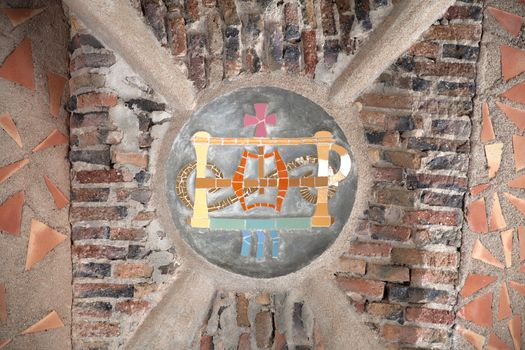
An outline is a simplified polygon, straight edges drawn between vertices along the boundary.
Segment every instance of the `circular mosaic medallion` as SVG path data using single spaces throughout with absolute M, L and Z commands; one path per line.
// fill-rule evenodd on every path
M 181 130 L 173 144 L 167 165 L 167 194 L 173 219 L 181 235 L 194 250 L 212 263 L 232 272 L 253 277 L 265 278 L 286 275 L 307 265 L 326 250 L 336 239 L 349 217 L 354 203 L 357 184 L 357 173 L 351 149 L 342 131 L 331 116 L 318 105 L 303 96 L 286 90 L 270 87 L 258 87 L 241 89 L 217 98 L 197 111 Z

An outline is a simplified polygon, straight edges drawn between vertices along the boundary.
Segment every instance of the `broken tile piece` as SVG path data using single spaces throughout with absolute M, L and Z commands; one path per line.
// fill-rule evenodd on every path
M 474 294 L 481 289 L 486 287 L 496 281 L 497 277 L 486 275 L 470 274 L 467 278 L 461 291 L 460 290 L 460 295 L 465 298 L 470 296 Z
M 43 141 L 32 150 L 32 152 L 38 152 L 43 150 L 47 148 L 68 143 L 68 138 L 57 129 L 54 129 Z
M 517 292 L 523 296 L 525 296 L 525 285 L 514 281 L 509 281 L 509 283 L 510 287 L 517 291 Z
M 490 116 L 488 103 L 484 102 L 482 108 L 482 124 L 480 136 L 480 141 L 485 142 L 495 140 L 495 135 L 492 122 Z
M 47 176 L 44 176 L 44 178 L 46 185 L 54 200 L 55 204 L 58 209 L 61 209 L 65 207 L 69 202 L 69 200 Z
M 57 118 L 59 117 L 61 105 L 61 100 L 63 95 L 64 89 L 65 84 L 67 80 L 66 78 L 60 75 L 48 71 L 47 77 L 48 75 L 48 86 L 49 106 L 49 110 L 50 114 Z
M 466 320 L 474 323 L 482 327 L 488 328 L 492 327 L 492 305 L 493 293 L 489 292 L 479 297 L 468 303 L 459 310 L 458 316 Z
M 524 259 L 525 261 L 525 227 L 519 227 L 518 230 L 519 248 L 520 257 L 520 261 L 521 263 Z
M 17 128 L 10 114 L 9 113 L 5 113 L 1 115 L 0 116 L 0 126 L 17 144 L 21 149 L 23 146 L 22 141 Z
M 494 178 L 499 170 L 501 163 L 504 143 L 497 143 L 495 144 L 485 145 L 485 150 L 487 161 L 488 170 L 490 179 Z
M 497 320 L 500 321 L 504 319 L 508 318 L 512 316 L 512 311 L 510 305 L 510 299 L 508 291 L 508 289 L 505 282 L 503 282 L 500 288 L 499 303 Z
M 508 269 L 512 266 L 512 254 L 513 234 L 513 230 L 511 229 L 512 230 L 508 230 L 501 233 L 501 237 L 502 241 L 504 254 L 505 258 L 505 264 Z
M 525 175 L 522 175 L 509 182 L 509 187 L 514 188 L 525 189 Z
M 508 326 L 514 345 L 514 349 L 516 350 L 520 350 L 521 348 L 521 339 L 522 339 L 521 335 L 522 323 L 521 317 L 520 315 L 516 315 L 509 321 Z
M 13 27 L 20 25 L 44 11 L 44 8 L 33 9 L 27 8 L 4 8 L 0 10 L 9 18 L 9 19 Z
M 19 170 L 29 163 L 29 159 L 23 159 L 21 160 L 0 168 L 0 184 L 4 182 L 5 181 Z
M 506 31 L 513 35 L 513 36 L 518 37 L 521 31 L 521 27 L 523 22 L 523 18 L 515 14 L 511 13 L 492 7 L 488 7 L 488 11 Z
M 469 204 L 467 208 L 467 213 L 466 215 L 468 224 L 472 231 L 479 233 L 488 233 L 488 226 L 486 212 L 486 205 L 484 197 L 479 199 L 474 201 Z
M 513 135 L 513 146 L 516 171 L 521 171 L 519 170 L 525 169 L 525 136 Z
M 474 348 L 478 350 L 482 350 L 483 347 L 485 342 L 485 338 L 481 335 L 463 327 L 459 326 L 456 329 L 457 332 L 462 335 L 462 337 L 468 341 Z
M 506 91 L 500 96 L 502 96 L 508 99 L 517 103 L 525 104 L 525 82 L 524 82 L 517 84 L 512 87 Z
M 507 81 L 516 76 L 524 72 L 525 72 L 525 51 L 514 48 L 506 45 L 500 46 L 501 59 L 502 75 L 505 81 Z
M 0 339 L 0 349 L 4 348 L 6 346 L 11 343 L 12 339 Z
M 0 68 L 0 77 L 12 81 L 32 90 L 35 90 L 34 72 L 32 56 L 31 43 L 30 38 L 25 38 L 19 45 L 5 60 Z
M 7 303 L 5 285 L 6 284 L 0 283 L 0 325 L 2 324 L 6 324 L 8 315 L 7 312 Z
M 49 330 L 63 327 L 64 325 L 57 312 L 53 311 L 39 321 L 22 332 L 22 334 L 27 334 L 41 332 Z
M 488 340 L 487 346 L 487 350 L 511 350 L 513 349 L 509 346 L 498 337 L 495 333 L 491 333 Z
M 525 273 L 525 266 L 520 266 L 520 269 L 519 267 L 518 272 L 523 273 Z
M 501 230 L 507 227 L 507 226 L 502 210 L 498 194 L 496 191 L 493 195 L 492 208 L 490 222 L 489 227 L 490 231 L 496 231 Z
M 35 264 L 41 260 L 53 249 L 68 237 L 52 229 L 43 223 L 33 219 L 31 223 L 30 237 L 29 239 L 26 263 L 25 269 L 28 270 Z
M 0 205 L 0 231 L 4 231 L 13 235 L 19 236 L 21 231 L 22 213 L 23 208 L 24 204 L 24 192 L 20 191 L 8 198 L 4 203 Z
M 504 268 L 504 265 L 496 258 L 490 252 L 481 242 L 478 238 L 475 244 L 472 253 L 472 258 L 479 260 L 488 264 L 496 267 L 502 269 Z
M 470 189 L 470 194 L 475 197 L 476 196 L 488 189 L 490 186 L 489 182 L 484 184 L 480 184 L 475 186 Z
M 513 204 L 513 206 L 525 216 L 525 200 L 522 199 L 512 195 L 513 194 L 508 193 L 504 193 L 505 196 L 507 200 Z
M 498 102 L 496 102 L 496 104 L 505 114 L 521 131 L 525 130 L 525 111 L 520 109 L 514 108 L 505 104 Z

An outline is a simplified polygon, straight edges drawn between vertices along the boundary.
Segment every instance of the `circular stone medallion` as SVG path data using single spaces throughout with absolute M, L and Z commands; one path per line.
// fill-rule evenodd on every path
M 354 203 L 357 184 L 357 173 L 351 149 L 342 131 L 331 116 L 318 105 L 301 95 L 271 86 L 241 89 L 217 98 L 198 110 L 180 131 L 172 146 L 167 165 L 167 195 L 173 219 L 181 235 L 194 250 L 210 262 L 232 272 L 258 278 L 278 277 L 293 272 L 307 265 L 326 250 L 335 240 L 348 219 Z

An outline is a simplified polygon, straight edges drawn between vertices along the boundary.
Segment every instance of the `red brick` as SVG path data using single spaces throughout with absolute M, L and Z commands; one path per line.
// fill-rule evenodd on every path
M 108 200 L 109 194 L 109 188 L 76 188 L 72 190 L 71 196 L 71 200 L 75 202 L 104 202 Z
M 403 308 L 401 305 L 378 302 L 373 302 L 368 304 L 367 309 L 368 313 L 373 316 L 383 318 L 390 320 L 397 320 L 402 318 L 403 314 Z
M 125 218 L 127 215 L 127 208 L 120 206 L 113 207 L 74 207 L 70 209 L 70 218 L 71 222 L 87 221 L 96 220 L 119 220 Z
M 115 240 L 139 240 L 145 237 L 146 233 L 144 229 L 142 228 L 124 228 L 118 227 L 116 228 L 111 228 L 110 233 L 110 239 Z
M 444 211 L 422 210 L 417 211 L 411 211 L 406 213 L 403 219 L 403 223 L 407 224 L 422 225 L 435 225 L 456 226 L 460 225 L 461 221 L 458 212 L 452 211 Z
M 237 350 L 251 350 L 250 337 L 250 333 L 242 333 L 239 337 L 238 343 Z
M 438 43 L 434 42 L 427 41 L 423 41 L 417 43 L 410 48 L 408 52 L 409 55 L 417 56 L 435 59 L 438 57 L 440 46 Z
M 411 270 L 411 283 L 417 286 L 421 286 L 431 284 L 443 284 L 456 285 L 458 280 L 458 271 L 446 271 L 427 269 L 415 268 Z
M 387 162 L 391 163 L 393 165 L 411 169 L 419 169 L 421 165 L 421 155 L 418 153 L 403 151 L 386 150 L 381 154 L 383 154 L 382 158 Z
M 134 292 L 134 288 L 132 285 L 122 284 L 100 283 L 75 283 L 73 286 L 73 296 L 76 298 L 94 298 L 98 297 L 111 298 L 133 297 Z
M 364 279 L 361 278 L 349 277 L 339 275 L 336 278 L 336 280 L 341 289 L 347 292 L 357 293 L 365 296 L 372 300 L 379 300 L 383 298 L 384 293 L 385 283 L 383 282 Z
M 111 303 L 107 302 L 99 301 L 92 302 L 76 302 L 73 307 L 73 313 L 78 316 L 88 317 L 95 318 L 107 318 L 111 317 L 112 313 L 112 307 Z
M 355 242 L 351 244 L 349 249 L 349 253 L 353 255 L 373 257 L 389 257 L 393 247 L 389 244 L 377 243 L 373 243 Z
M 425 39 L 432 40 L 442 40 L 459 41 L 463 40 L 472 41 L 476 41 L 480 38 L 482 30 L 481 25 L 477 24 L 453 24 L 451 25 L 436 25 L 431 27 L 424 35 Z
M 343 272 L 361 275 L 364 275 L 366 271 L 366 262 L 362 260 L 354 259 L 350 258 L 346 256 L 340 256 L 339 261 L 340 271 Z
M 405 317 L 407 321 L 412 322 L 432 323 L 439 324 L 447 324 L 449 325 L 454 323 L 455 317 L 454 313 L 450 311 L 444 310 L 424 308 L 408 307 L 405 312 Z
M 112 162 L 117 164 L 121 164 L 132 165 L 143 169 L 147 168 L 149 161 L 149 155 L 146 153 L 129 153 L 114 151 L 112 154 Z
M 107 239 L 109 236 L 109 227 L 73 227 L 72 232 L 72 240 L 74 241 L 78 240 L 93 239 Z
M 373 167 L 373 174 L 374 180 L 382 182 L 397 183 L 401 182 L 403 179 L 403 169 L 401 168 L 379 168 L 375 167 L 374 169 Z
M 387 340 L 387 341 L 411 344 L 424 343 L 445 343 L 448 339 L 447 330 L 422 328 L 418 327 L 404 326 L 385 324 L 381 331 L 381 336 Z
M 371 94 L 366 94 L 359 98 L 359 102 L 366 106 L 384 108 L 402 109 L 406 109 L 411 110 L 415 103 L 415 100 L 413 96 L 403 95 L 395 95 L 377 94 L 369 93 Z
M 398 248 L 396 247 L 392 249 L 391 260 L 394 264 L 414 266 L 425 266 L 443 268 L 457 268 L 459 262 L 457 253 L 437 252 L 426 251 L 413 248 Z
M 213 337 L 208 335 L 203 335 L 200 340 L 200 350 L 214 350 Z
M 415 192 L 407 190 L 401 187 L 377 187 L 373 189 L 373 194 L 375 199 L 375 203 L 386 205 L 392 205 L 408 207 L 414 207 L 415 197 Z
M 83 171 L 79 171 L 75 173 L 75 177 L 78 182 L 82 184 L 95 183 L 112 183 L 125 182 L 122 170 L 111 169 L 113 170 L 103 170 Z
M 373 239 L 383 240 L 406 241 L 410 239 L 411 233 L 411 229 L 406 227 L 396 226 L 371 225 L 370 230 L 371 235 Z
M 301 35 L 303 47 L 304 63 L 304 70 L 306 75 L 313 77 L 315 73 L 316 67 L 318 62 L 317 51 L 316 33 L 315 30 L 304 30 Z
M 120 326 L 118 323 L 106 322 L 103 321 L 99 322 L 82 321 L 73 324 L 73 334 L 76 334 L 82 337 L 115 337 L 120 335 Z
M 77 258 L 103 258 L 112 260 L 115 259 L 122 259 L 126 257 L 127 251 L 127 247 L 121 247 L 102 245 L 74 245 L 72 248 L 72 254 Z
M 146 278 L 151 277 L 153 271 L 153 267 L 148 264 L 144 263 L 125 263 L 121 264 L 114 265 L 113 271 L 114 277 L 119 278 Z
M 142 300 L 135 300 L 129 299 L 131 300 L 120 301 L 116 303 L 115 308 L 116 311 L 128 314 L 129 315 L 146 310 L 150 307 L 150 303 L 148 301 Z
M 334 35 L 338 33 L 337 32 L 335 20 L 334 15 L 333 2 L 330 0 L 320 0 L 321 16 L 321 22 L 323 30 L 323 34 L 326 36 Z
M 462 63 L 440 62 L 416 62 L 415 71 L 418 75 L 423 76 L 451 76 L 456 77 L 475 78 L 476 74 L 476 65 L 469 63 Z
M 248 308 L 249 302 L 245 295 L 241 293 L 237 293 L 239 294 L 236 294 L 236 315 L 237 325 L 240 327 L 250 327 L 250 324 L 248 316 Z
M 142 211 L 138 213 L 137 214 L 133 220 L 136 221 L 150 221 L 156 218 L 156 213 L 153 211 Z
M 384 281 L 395 282 L 406 282 L 410 280 L 410 273 L 408 268 L 404 267 L 388 265 L 368 264 L 367 268 L 367 272 L 366 276 L 371 279 Z
M 179 15 L 174 16 L 169 16 L 166 20 L 168 38 L 171 51 L 174 56 L 185 56 L 187 51 L 186 38 L 186 30 L 184 18 Z
M 273 320 L 271 311 L 261 311 L 256 314 L 255 320 L 255 333 L 256 343 L 258 348 L 264 348 L 264 349 L 268 348 L 272 345 L 273 331 Z
M 114 94 L 102 92 L 91 92 L 76 96 L 76 106 L 75 110 L 85 110 L 91 108 L 107 108 L 112 107 L 116 105 L 118 100 L 118 96 Z

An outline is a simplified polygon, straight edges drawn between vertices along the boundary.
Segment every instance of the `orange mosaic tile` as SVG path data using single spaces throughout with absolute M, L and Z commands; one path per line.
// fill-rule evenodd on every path
M 30 237 L 29 239 L 25 269 L 28 270 L 34 265 L 41 260 L 53 249 L 66 239 L 68 237 L 52 229 L 43 223 L 33 219 L 31 223 Z
M 511 13 L 492 7 L 488 7 L 488 11 L 498 22 L 505 30 L 511 34 L 516 37 L 520 34 L 523 21 L 522 17 L 515 14 Z
M 7 319 L 8 315 L 7 310 L 7 303 L 5 285 L 2 283 L 0 283 L 0 324 L 3 324 L 7 323 Z
M 482 350 L 485 342 L 485 337 L 477 333 L 460 326 L 456 327 L 456 331 L 476 349 L 478 350 Z
M 498 194 L 495 192 L 494 194 L 493 192 L 492 208 L 489 227 L 490 231 L 496 231 L 501 230 L 507 227 L 507 226 L 502 210 Z
M 484 184 L 480 184 L 475 186 L 470 189 L 470 193 L 472 196 L 476 196 L 488 189 L 490 186 L 489 182 Z
M 496 277 L 487 275 L 470 274 L 467 278 L 461 291 L 460 290 L 460 295 L 465 298 L 470 296 L 474 294 L 481 289 L 486 287 L 496 281 L 497 279 Z
M 17 144 L 21 149 L 23 146 L 22 141 L 17 128 L 10 114 L 9 113 L 5 113 L 1 115 L 0 116 L 0 126 Z
M 481 242 L 479 239 L 475 243 L 471 256 L 474 259 L 479 260 L 488 264 L 496 267 L 502 269 L 504 268 L 504 265 L 496 258 L 490 252 Z
M 524 215 L 525 215 L 525 200 L 524 200 L 513 195 L 509 193 L 504 193 L 505 196 L 508 201 L 512 203 L 515 208 Z
M 0 349 L 4 348 L 5 347 L 9 344 L 10 344 L 12 340 L 10 339 L 0 339 Z
M 480 136 L 480 141 L 485 142 L 495 140 L 495 135 L 492 122 L 490 117 L 489 108 L 488 104 L 485 102 L 482 107 L 482 124 Z
M 510 304 L 510 299 L 507 286 L 506 287 L 506 283 L 502 283 L 500 288 L 499 303 L 497 320 L 500 321 L 504 319 L 506 319 L 512 316 L 512 312 Z
M 525 82 L 522 82 L 512 87 L 506 91 L 500 96 L 502 96 L 508 99 L 517 103 L 525 104 Z
M 469 204 L 467 208 L 467 213 L 466 215 L 467 221 L 472 231 L 479 233 L 488 233 L 488 227 L 486 211 L 486 205 L 484 197 L 479 199 L 474 201 Z
M 522 175 L 509 182 L 509 187 L 514 188 L 525 189 L 525 175 Z
M 512 266 L 512 257 L 513 235 L 513 230 L 511 229 L 512 230 L 508 230 L 501 233 L 501 237 L 502 241 L 504 254 L 505 258 L 505 264 L 508 269 Z
M 509 283 L 510 287 L 517 291 L 517 292 L 523 296 L 525 296 L 525 285 L 514 281 L 509 281 Z
M 497 143 L 495 144 L 485 145 L 485 150 L 487 161 L 488 170 L 490 179 L 494 178 L 499 170 L 501 163 L 504 143 Z
M 0 230 L 11 234 L 16 236 L 20 236 L 22 218 L 22 214 L 24 203 L 24 192 L 20 191 L 7 199 L 4 203 L 0 205 Z
M 29 159 L 23 159 L 21 160 L 0 168 L 0 184 L 7 180 L 7 179 L 13 175 L 19 170 L 29 163 Z
M 61 104 L 61 100 L 63 95 L 65 84 L 67 80 L 66 78 L 60 75 L 48 71 L 47 77 L 48 75 L 48 86 L 49 104 L 49 108 L 50 114 L 57 118 L 59 117 Z
M 487 350 L 511 350 L 513 349 L 509 346 L 498 337 L 495 333 L 491 333 L 488 340 L 487 346 Z
M 35 9 L 19 8 L 4 8 L 0 10 L 9 18 L 9 19 L 13 27 L 17 26 L 24 23 L 30 19 L 36 16 L 44 11 L 44 8 Z
M 44 176 L 44 178 L 46 185 L 54 200 L 55 204 L 58 209 L 61 209 L 65 207 L 69 202 L 69 200 L 47 176 Z
M 525 261 L 525 227 L 519 227 L 518 229 L 519 249 L 520 261 L 521 263 L 524 259 Z
M 502 75 L 506 81 L 524 72 L 525 72 L 525 51 L 520 50 L 503 44 L 500 48 L 501 57 Z
M 520 350 L 521 348 L 521 341 L 522 337 L 521 336 L 522 322 L 521 317 L 520 315 L 516 315 L 509 321 L 508 326 L 509 330 L 511 334 L 512 340 L 513 338 L 514 348 L 516 350 Z
M 34 72 L 32 56 L 31 43 L 30 38 L 25 38 L 19 45 L 5 60 L 3 64 L 0 68 L 0 77 L 12 81 L 32 90 L 35 90 Z
M 520 109 L 514 108 L 505 104 L 498 102 L 496 102 L 496 104 L 505 114 L 521 131 L 525 130 L 525 111 Z
M 41 332 L 63 327 L 64 325 L 57 312 L 53 311 L 39 321 L 22 332 L 22 334 L 27 334 Z
M 31 151 L 34 152 L 38 152 L 48 148 L 51 147 L 68 143 L 68 138 L 57 129 L 55 129 L 38 145 Z
M 493 322 L 492 319 L 492 307 L 493 293 L 489 292 L 479 297 L 468 303 L 462 308 L 459 311 L 457 315 L 462 318 L 466 320 L 474 323 L 482 327 L 488 328 L 492 327 Z
M 519 170 L 525 169 L 525 136 L 513 135 L 513 146 L 516 171 L 521 171 Z

